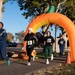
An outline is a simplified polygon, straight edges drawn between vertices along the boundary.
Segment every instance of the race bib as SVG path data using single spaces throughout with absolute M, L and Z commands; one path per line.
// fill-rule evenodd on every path
M 63 41 L 60 41 L 61 44 L 63 44 Z
M 32 45 L 32 40 L 29 40 L 28 43 L 28 45 Z
M 51 43 L 51 39 L 47 39 L 47 43 Z

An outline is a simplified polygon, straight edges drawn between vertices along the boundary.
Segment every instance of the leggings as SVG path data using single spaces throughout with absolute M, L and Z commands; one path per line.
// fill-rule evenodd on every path
M 29 63 L 31 60 L 31 54 L 34 48 L 33 46 L 27 46 L 26 51 L 27 49 L 27 54 L 29 58 L 28 61 Z

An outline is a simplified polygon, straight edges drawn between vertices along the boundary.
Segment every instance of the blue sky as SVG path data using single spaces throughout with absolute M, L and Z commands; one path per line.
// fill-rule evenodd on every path
M 25 19 L 22 15 L 22 11 L 20 11 L 20 9 L 17 3 L 15 1 L 12 5 L 10 2 L 8 2 L 4 5 L 5 7 L 5 12 L 2 13 L 2 22 L 4 23 L 4 27 L 6 30 L 6 31 L 14 34 L 23 30 L 25 31 L 27 27 L 28 23 L 29 24 L 28 20 L 29 22 L 29 19 Z
M 2 22 L 4 23 L 4 27 L 8 33 L 9 32 L 12 33 L 14 36 L 14 34 L 24 30 L 25 31 L 29 23 L 29 19 L 25 19 L 22 15 L 22 11 L 20 11 L 20 9 L 17 3 L 18 2 L 14 2 L 12 5 L 10 2 L 8 2 L 4 5 L 5 9 L 5 12 L 2 13 L 3 18 L 2 16 Z M 51 31 L 53 37 L 54 35 L 54 28 L 52 32 Z M 60 32 L 58 29 L 57 37 L 58 36 Z

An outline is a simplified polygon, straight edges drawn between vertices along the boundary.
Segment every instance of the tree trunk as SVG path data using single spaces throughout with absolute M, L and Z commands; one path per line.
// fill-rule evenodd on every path
M 41 27 L 43 34 L 44 35 L 46 31 L 48 31 L 50 27 L 49 25 L 46 25 Z M 44 13 L 48 13 L 47 12 L 50 6 L 48 5 L 50 4 L 48 4 L 44 12 Z
M 2 6 L 3 0 L 0 0 L 0 21 L 2 18 Z

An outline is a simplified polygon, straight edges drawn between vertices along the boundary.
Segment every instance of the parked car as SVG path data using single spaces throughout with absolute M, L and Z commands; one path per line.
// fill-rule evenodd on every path
M 7 47 L 17 47 L 17 43 L 13 42 L 7 42 Z

